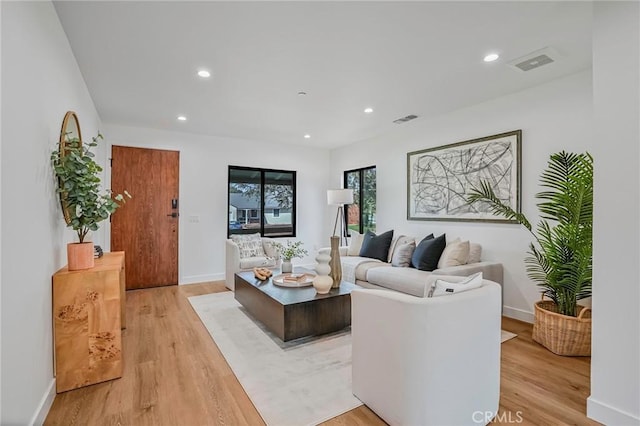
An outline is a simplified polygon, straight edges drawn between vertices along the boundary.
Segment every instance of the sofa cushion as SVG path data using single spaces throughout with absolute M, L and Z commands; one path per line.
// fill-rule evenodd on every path
M 462 265 L 467 263 L 469 256 L 470 246 L 469 241 L 462 241 L 458 238 L 447 244 L 441 256 L 437 266 L 439 268 L 443 268 Z
M 277 261 L 273 258 L 269 258 L 265 256 L 258 256 L 254 257 L 244 258 L 240 259 L 240 269 L 250 269 L 256 267 L 275 267 Z
M 426 271 L 422 271 L 412 268 L 400 268 L 389 266 L 384 266 L 371 269 L 367 272 L 367 281 L 372 284 L 389 289 L 419 297 L 425 297 L 431 281 L 427 279 L 431 274 Z
M 354 231 L 351 231 L 351 238 L 350 243 L 347 250 L 347 256 L 359 256 L 360 251 L 363 243 L 364 235 Z
M 433 239 L 433 233 L 421 241 L 417 246 L 412 257 L 412 266 L 420 270 L 427 271 L 432 271 L 436 269 L 441 255 L 446 246 L 446 239 L 445 234 Z
M 481 257 L 482 247 L 480 244 L 474 243 L 470 243 L 470 246 L 469 257 L 467 261 L 467 264 L 477 263 L 481 261 Z
M 377 259 L 383 262 L 387 262 L 389 249 L 393 238 L 393 229 L 384 233 L 377 235 L 370 231 L 365 234 L 359 256 Z
M 460 281 L 456 279 L 452 280 L 449 276 L 447 279 L 435 279 L 428 290 L 428 297 L 444 296 L 474 289 L 482 286 L 483 278 L 482 272 L 478 272 L 466 278 L 464 278 Z
M 393 255 L 391 262 L 392 266 L 399 267 L 407 267 L 411 266 L 411 261 L 413 253 L 416 247 L 415 241 L 411 241 L 411 242 L 403 244 L 399 244 L 395 247 Z
M 235 234 L 231 236 L 232 241 L 238 246 L 241 259 L 265 256 L 265 253 L 263 248 L 262 239 L 259 233 L 242 235 Z

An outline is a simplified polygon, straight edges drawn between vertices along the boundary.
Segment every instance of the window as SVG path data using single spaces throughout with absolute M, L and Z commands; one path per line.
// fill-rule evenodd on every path
M 295 202 L 296 172 L 242 167 L 234 166 L 229 166 L 228 195 L 228 236 L 232 234 L 245 234 L 258 232 L 264 237 L 295 237 Z
M 366 168 L 344 171 L 344 178 L 345 187 L 353 189 L 354 193 L 354 204 L 345 206 L 345 213 L 347 225 L 347 232 L 350 236 L 349 230 L 353 230 L 362 234 L 368 231 L 376 232 L 376 166 Z

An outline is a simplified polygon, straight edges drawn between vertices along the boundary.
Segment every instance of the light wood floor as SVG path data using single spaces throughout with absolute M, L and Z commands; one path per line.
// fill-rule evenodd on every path
M 125 365 L 122 378 L 57 395 L 46 420 L 45 425 L 262 425 L 262 420 L 189 303 L 186 297 L 226 290 L 223 282 L 210 283 L 131 291 L 127 292 L 127 328 L 123 334 Z M 500 417 L 493 424 L 552 425 L 596 425 L 585 416 L 589 386 L 590 358 L 558 357 L 531 340 L 531 325 L 505 318 L 502 327 L 519 335 L 502 345 Z M 383 421 L 367 408 L 363 406 L 328 421 L 326 425 L 384 425 Z

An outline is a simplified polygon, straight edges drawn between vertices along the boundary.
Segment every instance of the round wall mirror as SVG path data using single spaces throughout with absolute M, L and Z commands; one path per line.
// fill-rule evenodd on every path
M 64 117 L 61 129 L 59 143 L 60 156 L 61 158 L 65 156 L 71 144 L 81 146 L 82 142 L 79 121 L 75 112 L 69 110 Z M 60 192 L 60 200 L 64 218 L 67 224 L 70 224 L 71 218 L 68 205 L 66 201 L 66 195 L 64 192 Z

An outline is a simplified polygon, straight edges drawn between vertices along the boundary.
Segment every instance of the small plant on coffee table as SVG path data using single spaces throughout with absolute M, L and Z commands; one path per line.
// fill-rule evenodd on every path
M 307 255 L 308 255 L 308 251 L 302 247 L 304 242 L 298 241 L 292 242 L 291 240 L 287 240 L 287 245 L 278 242 L 274 242 L 275 247 L 285 261 L 290 261 L 294 258 L 302 258 Z

